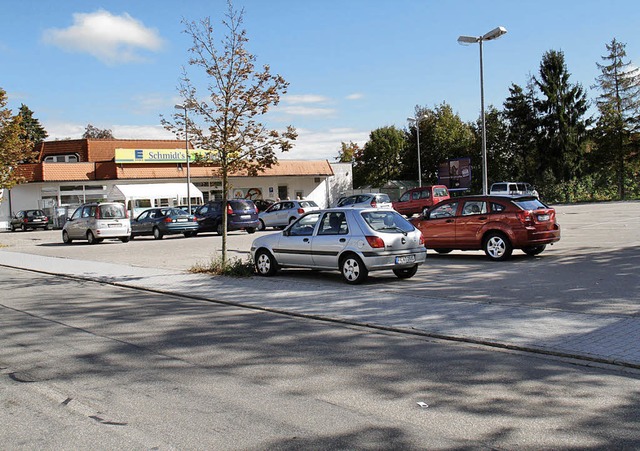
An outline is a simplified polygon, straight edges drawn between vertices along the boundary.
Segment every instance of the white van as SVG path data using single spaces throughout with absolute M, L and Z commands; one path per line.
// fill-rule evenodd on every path
M 105 239 L 118 239 L 125 243 L 130 240 L 131 230 L 130 220 L 124 205 L 121 203 L 113 202 L 95 203 L 82 204 L 65 223 L 62 232 L 62 238 L 64 243 L 68 244 L 75 240 L 86 240 L 90 244 L 96 244 L 101 242 Z
M 489 195 L 504 195 L 508 196 L 525 195 L 532 195 L 539 198 L 538 192 L 528 183 L 522 182 L 498 182 L 492 184 L 490 190 Z

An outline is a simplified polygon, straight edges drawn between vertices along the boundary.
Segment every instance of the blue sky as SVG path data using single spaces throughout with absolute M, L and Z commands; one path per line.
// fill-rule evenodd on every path
M 583 84 L 592 99 L 598 94 L 590 88 L 599 72 L 596 65 L 606 53 L 605 45 L 614 37 L 627 44 L 627 57 L 636 65 L 640 64 L 640 3 L 636 0 L 565 1 L 363 0 L 235 0 L 235 8 L 244 8 L 249 51 L 290 83 L 289 92 L 266 120 L 271 128 L 297 127 L 300 136 L 294 149 L 280 158 L 334 159 L 342 141 L 366 142 L 370 131 L 383 126 L 405 127 L 417 104 L 431 108 L 445 101 L 466 121 L 476 120 L 480 110 L 478 45 L 462 46 L 456 42 L 459 35 L 481 35 L 500 25 L 509 31 L 504 37 L 484 44 L 485 103 L 502 106 L 512 82 L 524 86 L 530 73 L 536 75 L 543 53 L 551 49 L 564 51 L 572 82 Z M 170 115 L 180 100 L 176 90 L 183 65 L 190 72 L 198 70 L 187 65 L 190 41 L 181 22 L 209 16 L 220 31 L 226 0 L 103 0 L 23 1 L 3 0 L 0 34 L 0 85 L 9 95 L 9 106 L 15 113 L 24 102 L 48 131 L 50 138 L 80 138 L 87 124 L 112 130 L 116 138 L 173 138 L 159 124 L 159 114 Z

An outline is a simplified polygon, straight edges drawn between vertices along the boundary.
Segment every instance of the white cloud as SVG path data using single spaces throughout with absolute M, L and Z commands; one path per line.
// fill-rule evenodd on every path
M 175 135 L 165 129 L 160 125 L 113 125 L 91 124 L 100 129 L 107 129 L 111 130 L 114 137 L 118 139 L 176 139 Z M 47 122 L 42 124 L 50 136 L 46 140 L 76 139 L 80 139 L 84 133 L 87 124 L 83 124 L 59 122 Z
M 298 137 L 294 144 L 294 148 L 288 152 L 284 153 L 280 153 L 278 157 L 282 159 L 292 159 L 311 160 L 326 159 L 330 161 L 334 161 L 340 150 L 342 142 L 354 142 L 362 146 L 365 144 L 369 136 L 370 131 L 360 131 L 348 128 L 336 128 L 327 130 L 317 130 L 297 129 Z
M 326 103 L 330 101 L 330 99 L 326 97 L 320 95 L 310 94 L 304 94 L 300 95 L 287 95 L 283 97 L 283 102 L 290 104 L 311 103 Z
M 288 106 L 281 106 L 274 109 L 274 112 L 287 114 L 294 116 L 330 116 L 334 114 L 335 110 L 330 108 L 316 107 L 312 107 L 293 105 Z
M 347 100 L 358 100 L 363 98 L 365 96 L 361 93 L 354 93 L 347 96 L 346 97 Z
M 44 42 L 72 52 L 88 53 L 108 65 L 141 61 L 145 59 L 137 53 L 140 49 L 156 52 L 161 49 L 163 42 L 157 30 L 145 27 L 142 23 L 126 13 L 117 17 L 106 10 L 99 10 L 93 13 L 73 13 L 73 25 L 64 29 L 53 28 L 44 31 L 43 36 Z

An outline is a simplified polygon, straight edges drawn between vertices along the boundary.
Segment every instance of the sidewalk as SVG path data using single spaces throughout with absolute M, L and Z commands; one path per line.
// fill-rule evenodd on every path
M 232 304 L 295 315 L 413 333 L 435 337 L 624 366 L 640 369 L 640 318 L 632 316 L 573 313 L 549 309 L 541 309 L 434 298 L 406 294 L 399 289 L 377 288 L 373 291 L 366 287 L 345 285 L 340 293 L 328 293 L 325 285 L 318 283 L 293 281 L 286 276 L 267 278 L 255 276 L 249 284 L 246 280 L 167 270 L 0 251 L 0 266 L 19 268 L 51 274 L 63 275 L 140 289 Z

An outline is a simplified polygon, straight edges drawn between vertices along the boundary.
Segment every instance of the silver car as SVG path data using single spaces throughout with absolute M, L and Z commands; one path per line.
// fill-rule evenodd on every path
M 254 240 L 251 247 L 251 252 L 258 275 L 273 276 L 280 268 L 293 267 L 332 270 L 339 270 L 347 283 L 356 284 L 363 282 L 368 276 L 369 271 L 382 270 L 392 270 L 398 278 L 409 278 L 415 275 L 419 266 L 425 262 L 426 250 L 421 232 L 394 210 L 337 208 L 309 212 L 281 232 L 262 236 Z
M 67 219 L 62 231 L 62 238 L 64 243 L 69 244 L 74 240 L 86 240 L 90 244 L 96 244 L 101 242 L 105 239 L 118 239 L 125 243 L 130 240 L 131 230 L 130 220 L 123 204 L 114 202 L 106 202 L 104 203 L 92 203 L 84 204 L 77 208 L 71 217 Z
M 285 227 L 297 219 L 304 214 L 310 211 L 319 210 L 320 208 L 314 201 L 308 200 L 287 200 L 276 202 L 265 210 L 259 213 L 259 221 L 258 230 L 263 230 L 268 227 Z
M 364 208 L 393 209 L 392 202 L 388 195 L 384 193 L 366 193 L 362 194 L 358 194 L 342 198 L 338 202 L 337 207 Z

